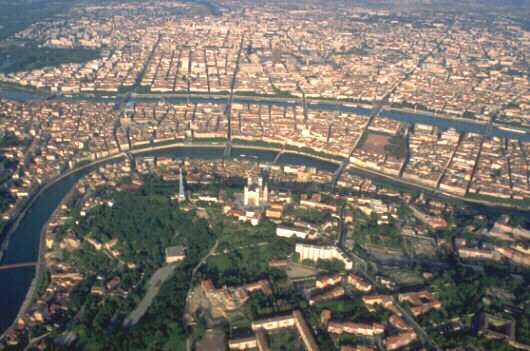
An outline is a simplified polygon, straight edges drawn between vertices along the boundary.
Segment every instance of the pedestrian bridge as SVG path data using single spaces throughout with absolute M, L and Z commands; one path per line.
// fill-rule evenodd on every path
M 37 264 L 37 262 L 22 262 L 20 263 L 16 263 L 0 265 L 0 271 L 2 270 L 15 269 L 13 268 L 29 267 L 36 266 Z

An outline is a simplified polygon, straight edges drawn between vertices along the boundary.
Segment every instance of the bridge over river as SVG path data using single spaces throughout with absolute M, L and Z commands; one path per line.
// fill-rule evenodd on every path
M 6 270 L 11 269 L 25 267 L 33 267 L 37 265 L 37 262 L 22 262 L 20 263 L 16 263 L 0 265 L 0 271 L 2 270 Z

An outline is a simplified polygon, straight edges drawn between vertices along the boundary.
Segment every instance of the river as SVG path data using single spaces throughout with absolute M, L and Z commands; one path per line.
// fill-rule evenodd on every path
M 41 230 L 61 201 L 77 181 L 86 172 L 81 172 L 67 177 L 54 184 L 44 191 L 35 201 L 21 221 L 11 237 L 7 248 L 1 262 L 1 265 L 25 262 L 35 262 L 38 257 Z M 23 267 L 11 269 L 0 270 L 0 297 L 0 331 L 3 332 L 11 323 L 16 316 L 29 288 L 35 273 L 35 267 Z
M 40 240 L 40 233 L 54 211 L 79 179 L 90 170 L 81 170 L 62 179 L 43 191 L 34 202 L 12 235 L 2 260 L 1 265 L 25 262 L 35 262 L 38 258 Z M 7 329 L 15 319 L 32 281 L 35 273 L 35 267 L 24 267 L 0 270 L 0 329 L 0 333 Z M 219 157 L 223 155 L 224 147 L 177 147 L 164 150 L 139 152 L 137 156 L 151 155 L 156 156 L 166 155 L 178 158 L 191 157 Z M 337 169 L 338 165 L 333 163 L 315 159 L 308 156 L 285 153 L 279 158 L 278 162 L 311 166 L 324 170 L 333 171 Z M 275 158 L 278 152 L 271 151 L 248 149 L 241 147 L 232 147 L 231 156 L 244 156 L 271 163 Z
M 39 239 L 41 230 L 53 212 L 73 186 L 87 171 L 80 171 L 61 180 L 45 190 L 35 201 L 14 232 L 1 262 L 1 265 L 24 262 L 34 262 L 38 259 Z M 4 270 L 0 270 L 0 323 L 0 331 L 4 331 L 12 323 L 18 312 L 35 274 L 35 267 L 23 267 Z M 431 116 L 390 110 L 384 110 L 380 115 L 412 123 L 423 123 L 433 125 L 441 129 L 454 128 L 461 132 L 470 132 L 483 133 L 486 126 L 463 120 L 459 121 L 437 118 Z M 171 155 L 175 157 L 220 157 L 223 153 L 223 147 L 178 147 L 167 150 L 141 153 L 138 155 Z M 296 164 L 302 164 L 333 172 L 337 168 L 336 164 L 301 155 L 289 153 L 283 153 L 278 160 L 279 163 Z M 246 156 L 269 162 L 273 161 L 277 152 L 233 147 L 231 156 Z M 366 115 L 370 114 L 370 109 L 354 106 L 323 104 L 308 105 L 312 109 L 335 110 Z M 12 90 L 0 90 L 0 97 L 4 97 L 24 101 L 33 101 L 44 98 L 31 93 Z M 523 134 L 506 131 L 494 127 L 491 135 L 509 138 L 530 141 L 530 134 Z M 298 104 L 294 100 L 281 102 L 265 101 L 255 101 L 251 99 L 237 98 L 237 102 L 246 103 L 289 106 Z M 220 99 L 205 97 L 194 97 L 189 100 L 196 102 L 224 102 Z M 187 98 L 183 96 L 162 99 L 169 102 L 186 102 Z M 135 98 L 134 101 L 156 101 L 161 99 L 151 98 Z M 116 99 L 87 98 L 91 100 L 112 101 Z M 80 98 L 58 97 L 60 99 L 75 100 Z
M 440 118 L 419 112 L 415 113 L 385 109 L 380 113 L 381 116 L 406 122 L 413 123 L 420 123 L 432 125 L 442 130 L 453 128 L 460 132 L 472 132 L 484 135 L 487 125 L 464 119 L 454 119 Z M 348 112 L 355 113 L 361 115 L 369 115 L 372 109 L 354 105 L 337 105 L 330 103 L 311 103 L 307 105 L 309 109 Z M 279 101 L 256 100 L 239 96 L 234 96 L 234 103 L 254 104 L 284 106 L 291 106 L 300 105 L 296 98 Z M 0 89 L 0 97 L 4 97 L 21 101 L 33 101 L 44 98 L 42 96 L 28 92 L 12 90 L 4 90 Z M 493 127 L 491 135 L 499 137 L 525 141 L 530 141 L 530 133 L 520 133 Z M 134 102 L 165 101 L 171 103 L 186 103 L 188 100 L 186 94 L 181 97 L 170 96 L 166 97 L 135 97 L 128 100 Z M 59 96 L 54 99 L 67 100 L 80 100 L 112 102 L 121 99 L 118 97 L 111 97 L 107 98 L 97 97 L 74 97 Z M 190 102 L 205 103 L 222 103 L 226 102 L 226 97 L 222 98 L 204 97 L 194 96 L 189 98 Z

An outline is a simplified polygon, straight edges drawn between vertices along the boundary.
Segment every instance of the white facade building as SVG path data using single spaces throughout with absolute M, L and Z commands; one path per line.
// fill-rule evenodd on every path
M 353 263 L 346 255 L 341 249 L 335 246 L 325 246 L 297 243 L 295 249 L 296 252 L 300 254 L 300 260 L 309 259 L 313 261 L 324 260 L 329 260 L 336 259 L 342 261 L 344 264 L 346 269 L 349 270 L 353 268 Z
M 259 207 L 267 205 L 269 196 L 268 187 L 264 182 L 262 177 L 249 177 L 247 180 L 247 184 L 244 188 L 244 206 L 249 207 Z

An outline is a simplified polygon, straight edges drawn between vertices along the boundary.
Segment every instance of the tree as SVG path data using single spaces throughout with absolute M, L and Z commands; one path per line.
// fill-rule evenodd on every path
M 316 264 L 316 267 L 322 269 L 330 271 L 337 272 L 344 271 L 345 269 L 345 263 L 337 259 L 325 260 L 319 259 Z
M 405 136 L 399 134 L 395 136 L 394 136 L 390 139 L 388 144 L 386 144 L 384 148 L 386 153 L 389 155 L 394 157 L 398 159 L 404 158 L 406 156 L 407 148 L 407 144 Z

